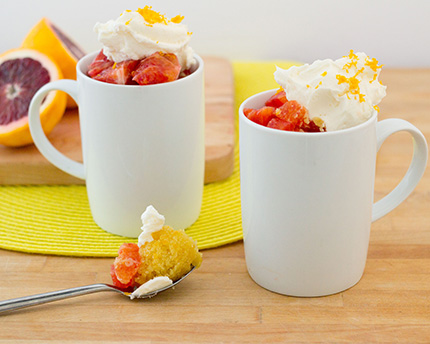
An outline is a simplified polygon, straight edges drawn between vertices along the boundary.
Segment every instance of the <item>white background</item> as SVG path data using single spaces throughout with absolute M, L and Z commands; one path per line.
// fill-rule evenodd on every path
M 43 16 L 47 17 L 76 41 L 88 52 L 100 49 L 93 28 L 95 23 L 117 18 L 124 9 L 134 10 L 147 4 L 170 17 L 180 14 L 185 16 L 184 22 L 193 33 L 191 44 L 195 51 L 202 55 L 214 55 L 223 56 L 235 60 L 294 60 L 304 62 L 311 62 L 316 59 L 331 58 L 335 59 L 348 53 L 350 49 L 366 52 L 370 57 L 375 57 L 387 67 L 430 67 L 430 1 L 426 0 L 294 0 L 161 0 L 155 1 L 133 0 L 127 1 L 113 0 L 0 0 L 0 52 L 19 46 L 26 34 Z

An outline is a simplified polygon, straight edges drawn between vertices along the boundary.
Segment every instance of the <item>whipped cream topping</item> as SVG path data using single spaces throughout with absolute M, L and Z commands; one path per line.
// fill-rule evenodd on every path
M 378 109 L 377 105 L 386 94 L 386 86 L 382 85 L 378 80 L 381 67 L 375 59 L 371 59 L 364 53 L 355 53 L 351 51 L 349 55 L 334 61 L 330 59 L 318 60 L 311 64 L 306 64 L 300 67 L 294 66 L 286 70 L 277 67 L 274 76 L 276 81 L 285 91 L 288 100 L 295 100 L 300 104 L 308 109 L 310 118 L 316 123 L 324 122 L 328 132 L 352 127 L 368 120 Z
M 135 290 L 130 294 L 130 299 L 138 298 L 157 290 L 164 288 L 172 284 L 173 282 L 169 277 L 165 276 L 159 276 L 161 277 L 156 277 L 148 281 Z
M 164 227 L 165 220 L 164 216 L 159 214 L 157 210 L 151 205 L 146 208 L 145 212 L 141 216 L 143 226 L 141 228 L 142 232 L 138 238 L 138 246 L 141 247 L 144 243 L 153 241 L 152 233 L 160 230 Z
M 188 46 L 191 35 L 186 26 L 180 23 L 184 17 L 179 16 L 169 19 L 159 13 L 152 10 L 150 6 L 146 6 L 136 11 L 125 11 L 115 20 L 110 20 L 105 23 L 96 23 L 94 30 L 97 33 L 99 42 L 103 45 L 103 53 L 111 60 L 117 63 L 128 59 L 138 60 L 148 56 L 158 51 L 175 54 L 178 58 L 179 62 L 183 69 L 188 69 L 194 65 L 195 61 L 192 48 Z

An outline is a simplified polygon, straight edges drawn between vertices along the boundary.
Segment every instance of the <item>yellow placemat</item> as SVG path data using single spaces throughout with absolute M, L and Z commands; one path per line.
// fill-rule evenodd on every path
M 85 186 L 0 186 L 0 248 L 17 251 L 46 254 L 78 256 L 109 257 L 116 256 L 120 244 L 127 242 L 136 242 L 136 239 L 122 237 L 105 232 L 96 225 L 91 216 Z M 212 248 L 231 243 L 242 239 L 240 200 L 239 149 L 236 143 L 235 152 L 235 165 L 233 174 L 227 180 L 206 185 L 204 189 L 202 210 L 199 219 L 185 231 L 196 240 L 200 249 Z M 255 93 L 277 87 L 273 77 L 275 63 L 284 68 L 291 66 L 290 62 L 275 61 L 271 62 L 233 62 L 235 85 L 235 113 L 243 100 Z M 238 127 L 236 122 L 236 138 L 238 135 Z

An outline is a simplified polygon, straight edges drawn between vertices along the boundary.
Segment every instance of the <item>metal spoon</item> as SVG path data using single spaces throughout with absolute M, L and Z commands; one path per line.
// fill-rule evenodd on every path
M 42 304 L 63 299 L 104 291 L 111 291 L 119 293 L 129 298 L 129 294 L 121 290 L 118 287 L 108 284 L 99 283 L 90 285 L 78 287 L 56 291 L 23 297 L 0 301 L 0 313 L 6 312 L 18 309 Z M 195 269 L 194 265 L 189 272 L 168 286 L 138 296 L 138 298 L 150 298 L 158 294 L 175 286 L 183 280 Z

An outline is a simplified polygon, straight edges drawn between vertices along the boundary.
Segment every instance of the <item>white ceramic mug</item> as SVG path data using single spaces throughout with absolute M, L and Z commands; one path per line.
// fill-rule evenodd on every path
M 49 161 L 62 170 L 78 178 L 85 179 L 90 207 L 95 222 L 106 231 L 119 235 L 135 237 L 141 233 L 141 215 L 148 205 L 152 204 L 166 219 L 166 223 L 177 229 L 189 227 L 198 217 L 201 207 L 204 179 L 204 66 L 201 57 L 194 55 L 197 62 L 195 69 L 190 75 L 172 82 L 143 86 L 110 84 L 91 79 L 87 74 L 88 67 L 98 52 L 96 52 L 83 57 L 77 64 L 77 81 L 61 80 L 47 84 L 36 93 L 31 102 L 29 112 L 30 130 L 36 146 Z M 54 148 L 42 131 L 39 115 L 40 103 L 50 90 L 61 90 L 69 94 L 78 103 L 83 153 L 83 164 L 69 159 Z
M 340 292 L 356 284 L 363 274 L 367 255 L 371 223 L 393 210 L 411 193 L 423 175 L 427 161 L 427 144 L 421 132 L 410 123 L 400 119 L 389 119 L 377 122 L 377 112 L 365 123 L 340 131 L 317 133 L 289 132 L 264 127 L 249 120 L 243 113 L 243 108 L 261 108 L 275 91 L 271 90 L 252 96 L 241 105 L 239 112 L 241 196 L 243 229 L 246 263 L 250 275 L 256 283 L 272 291 L 293 296 L 320 296 Z M 412 162 L 404 178 L 393 191 L 377 202 L 373 203 L 376 156 L 377 150 L 388 136 L 399 131 L 405 131 L 411 134 L 414 141 L 414 150 Z

